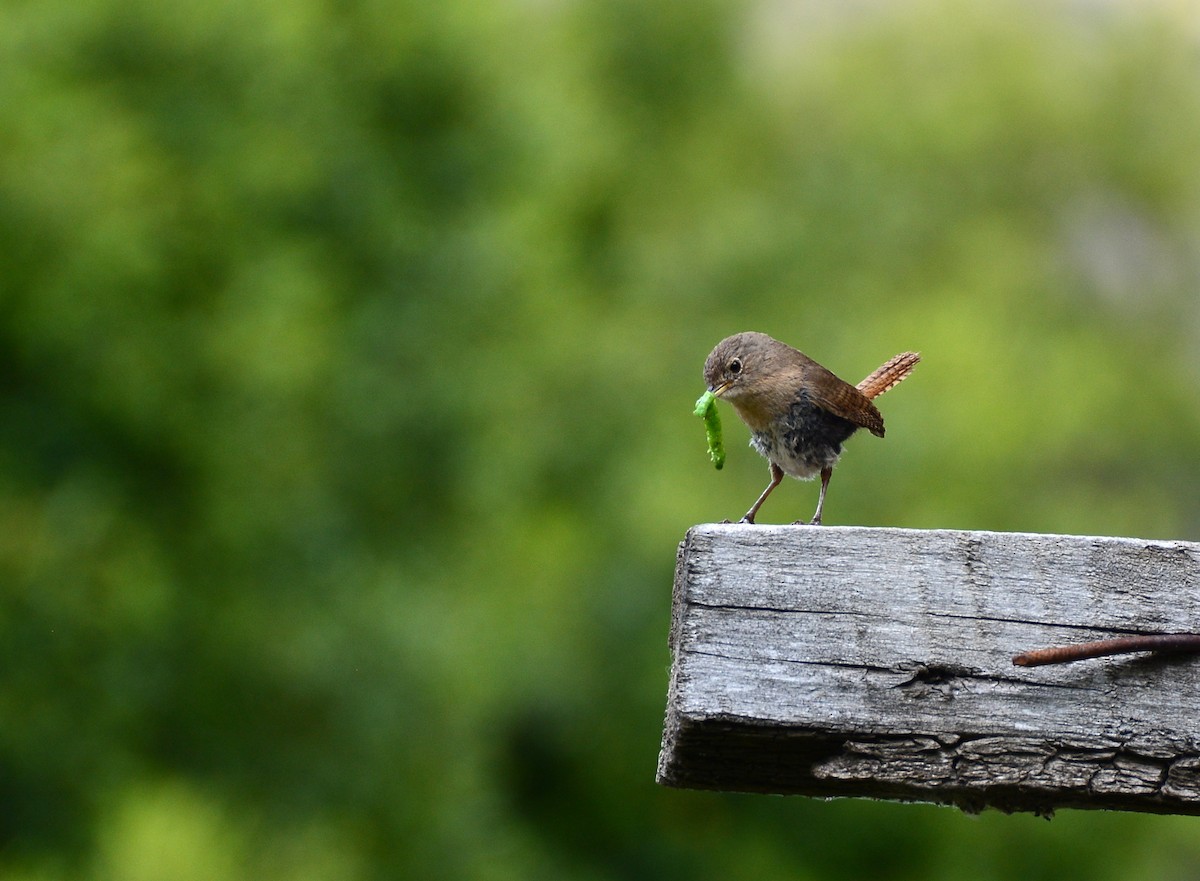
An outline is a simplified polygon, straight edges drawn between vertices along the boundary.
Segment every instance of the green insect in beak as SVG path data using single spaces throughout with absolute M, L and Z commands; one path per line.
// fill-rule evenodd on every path
M 725 453 L 722 441 L 720 417 L 716 405 L 716 400 L 712 392 L 707 391 L 697 400 L 694 411 L 695 415 L 704 418 L 706 431 L 709 455 L 716 469 L 720 470 L 723 466 L 725 459 Z

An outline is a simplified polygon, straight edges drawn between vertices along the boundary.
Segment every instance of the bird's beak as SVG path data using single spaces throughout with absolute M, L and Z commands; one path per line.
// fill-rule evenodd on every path
M 727 381 L 728 382 L 723 383 L 718 386 L 709 388 L 710 393 L 719 398 L 727 389 L 731 383 Z

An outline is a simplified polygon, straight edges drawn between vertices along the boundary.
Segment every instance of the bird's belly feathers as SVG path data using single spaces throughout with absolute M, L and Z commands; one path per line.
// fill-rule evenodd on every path
M 759 453 L 777 465 L 789 476 L 804 480 L 813 478 L 823 470 L 836 464 L 842 452 L 841 445 L 859 426 L 814 405 L 802 394 L 800 400 L 793 404 L 785 418 L 775 420 L 763 429 L 752 433 L 751 444 Z

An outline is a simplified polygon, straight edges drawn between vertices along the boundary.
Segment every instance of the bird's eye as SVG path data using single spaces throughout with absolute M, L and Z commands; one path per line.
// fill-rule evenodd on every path
M 728 369 L 730 373 L 736 375 L 741 373 L 743 367 L 741 359 L 735 358 L 729 362 Z

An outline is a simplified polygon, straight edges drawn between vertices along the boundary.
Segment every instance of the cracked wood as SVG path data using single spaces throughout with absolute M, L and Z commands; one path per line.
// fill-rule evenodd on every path
M 1066 806 L 1200 814 L 1200 656 L 1135 654 L 1040 668 L 1013 667 L 1012 655 L 1028 649 L 1144 633 L 1200 631 L 1200 544 L 1101 537 L 834 527 L 707 525 L 691 529 L 678 552 L 670 642 L 673 658 L 658 780 L 672 786 L 831 796 L 856 796 L 951 803 L 971 811 L 988 807 L 1043 812 Z

